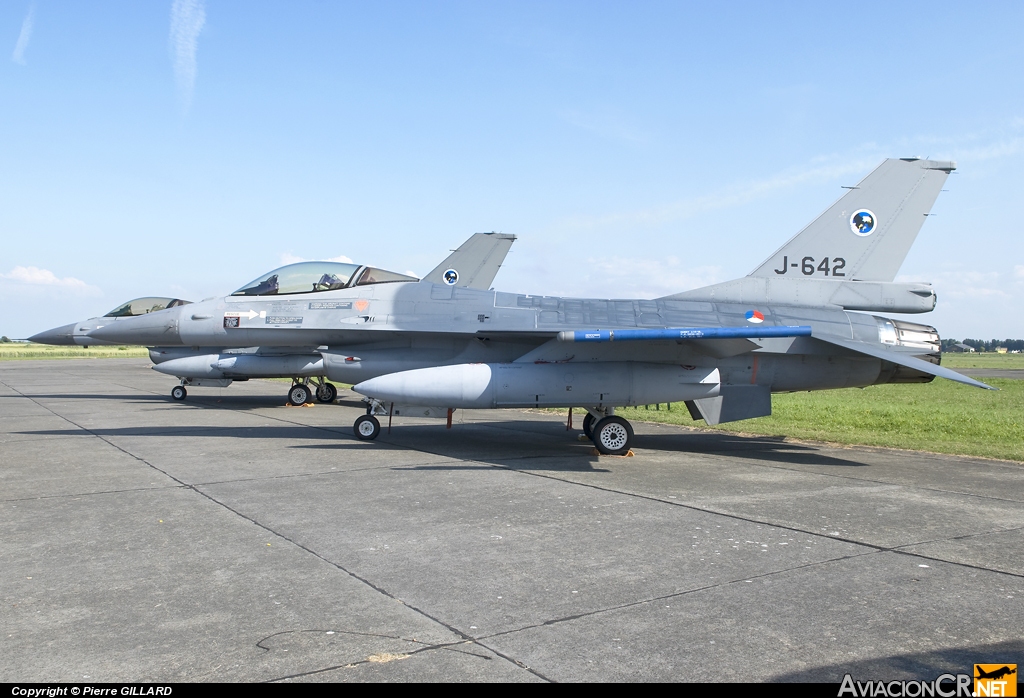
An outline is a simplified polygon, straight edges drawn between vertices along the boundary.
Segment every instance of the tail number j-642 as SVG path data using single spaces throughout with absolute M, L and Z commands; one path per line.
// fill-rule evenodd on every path
M 788 262 L 788 256 L 784 256 L 781 268 L 773 270 L 778 275 L 786 274 L 790 268 L 797 268 L 805 276 L 812 276 L 818 273 L 822 273 L 826 277 L 830 275 L 834 277 L 845 277 L 845 273 L 840 270 L 845 269 L 846 259 L 838 257 L 831 258 L 831 267 L 829 257 L 822 258 L 819 263 L 815 264 L 815 259 L 809 256 L 803 257 L 800 262 Z

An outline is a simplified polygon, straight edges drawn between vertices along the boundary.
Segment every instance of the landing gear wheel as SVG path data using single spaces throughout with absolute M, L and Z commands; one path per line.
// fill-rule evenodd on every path
M 608 455 L 624 455 L 629 452 L 634 435 L 630 424 L 623 418 L 616 416 L 608 416 L 598 421 L 593 428 L 593 438 L 595 445 L 600 453 Z
M 362 415 L 354 422 L 354 431 L 355 435 L 358 439 L 367 441 L 375 439 L 379 434 L 381 429 L 379 421 L 373 415 Z
M 317 400 L 322 403 L 333 403 L 337 396 L 337 389 L 333 384 L 325 383 L 316 389 L 316 396 Z
M 288 394 L 288 401 L 294 406 L 301 406 L 310 401 L 312 396 L 312 392 L 308 386 L 304 384 L 296 384 L 291 387 Z
M 592 428 L 594 423 L 594 419 L 593 415 L 588 412 L 583 419 L 582 426 L 583 434 L 589 439 L 593 439 L 593 432 Z
M 181 401 L 185 400 L 187 396 L 187 391 L 184 386 L 179 386 L 174 387 L 171 392 L 171 395 L 174 400 Z

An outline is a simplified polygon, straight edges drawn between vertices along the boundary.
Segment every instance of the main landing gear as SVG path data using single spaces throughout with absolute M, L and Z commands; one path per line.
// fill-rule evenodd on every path
M 337 389 L 332 383 L 323 382 L 316 388 L 316 397 L 319 402 L 324 403 L 332 403 L 337 397 Z
M 294 406 L 300 406 L 310 402 L 315 398 L 320 403 L 333 403 L 337 396 L 337 388 L 321 377 L 314 377 L 310 383 L 309 379 L 295 379 L 289 391 L 288 396 L 289 403 Z
M 296 383 L 289 389 L 288 396 L 289 403 L 294 406 L 301 406 L 312 401 L 313 392 L 307 384 L 303 383 Z
M 626 455 L 630 450 L 633 441 L 634 433 L 628 421 L 623 418 L 614 415 L 614 408 L 594 408 L 589 410 L 583 421 L 583 430 L 585 435 L 593 440 L 595 446 L 600 453 L 606 455 Z

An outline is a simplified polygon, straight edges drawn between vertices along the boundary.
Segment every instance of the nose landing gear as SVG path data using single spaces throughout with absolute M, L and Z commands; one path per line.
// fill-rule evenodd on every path
M 381 430 L 381 426 L 378 420 L 373 415 L 362 415 L 355 420 L 354 427 L 354 432 L 356 437 L 361 440 L 367 441 L 375 439 L 379 434 Z

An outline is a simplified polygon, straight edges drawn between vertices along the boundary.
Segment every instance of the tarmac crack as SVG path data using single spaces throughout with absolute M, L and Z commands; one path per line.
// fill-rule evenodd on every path
M 333 470 L 283 475 L 276 475 L 263 477 L 241 478 L 194 483 L 198 486 L 207 486 L 238 483 L 268 481 L 322 476 L 327 475 L 340 475 L 380 470 L 393 470 L 396 466 L 384 465 L 358 468 L 349 468 L 342 470 Z M 433 465 L 433 463 L 412 463 L 401 467 L 404 468 L 415 468 Z
M 938 538 L 934 539 L 904 544 L 900 546 L 895 546 L 892 550 L 898 550 L 904 547 L 940 542 L 963 540 L 982 536 L 991 535 L 994 533 L 1000 533 L 1024 530 L 1024 526 L 1015 526 L 1013 527 L 1006 527 L 991 531 L 986 531 L 942 538 Z
M 882 551 L 869 550 L 864 552 L 825 559 L 754 575 L 738 578 L 672 593 L 624 603 L 553 619 L 479 637 L 478 641 L 486 640 L 522 632 L 528 630 L 554 625 L 625 609 L 641 606 L 690 595 L 710 590 L 772 577 L 796 571 L 877 554 Z
M 824 535 L 819 532 L 790 525 L 771 522 L 711 508 L 697 506 L 683 502 L 672 502 L 653 496 L 559 478 L 548 474 L 524 471 L 506 466 L 486 463 L 479 461 L 470 461 L 486 466 L 528 476 L 554 480 L 558 482 L 676 507 L 707 514 L 711 514 L 739 521 L 812 536 L 821 540 L 838 541 L 870 549 L 876 552 L 888 552 L 941 562 L 966 568 L 982 570 L 998 574 L 1020 577 L 1024 576 L 1016 573 L 993 569 L 962 562 L 947 560 L 900 549 L 908 545 L 917 545 L 921 543 L 910 543 L 897 546 L 885 546 L 840 536 Z
M 485 646 L 473 639 L 469 639 L 450 643 L 440 643 L 427 645 L 393 657 L 391 660 L 402 659 L 432 651 L 450 651 L 487 661 L 493 660 L 489 656 L 457 649 L 460 645 L 480 646 L 495 655 L 510 662 L 549 683 L 555 683 L 555 681 L 530 668 L 523 663 L 491 648 Z M 329 666 L 266 680 L 266 683 L 271 683 L 306 677 L 329 672 L 354 668 L 378 662 L 371 656 L 364 660 Z
M 444 628 L 465 642 L 476 642 L 473 638 L 452 625 L 416 606 L 410 604 L 394 595 L 383 587 L 361 576 L 269 526 L 237 510 L 196 486 L 183 481 L 141 457 L 134 454 L 99 434 L 48 407 L 5 382 L 0 381 L 5 386 L 66 422 L 102 441 L 112 447 L 176 482 L 183 488 L 193 492 L 242 519 L 266 531 L 347 575 L 385 597 L 398 602 L 413 612 Z M 486 648 L 497 656 L 527 671 L 545 681 L 549 679 L 520 661 L 508 655 Z
M 549 474 L 527 471 L 506 465 L 485 462 L 477 459 L 452 457 L 421 447 L 406 447 L 407 449 L 444 457 L 463 463 L 472 463 L 483 467 L 503 470 L 526 476 L 553 480 L 561 483 L 682 508 L 702 513 L 716 515 L 740 521 L 813 536 L 819 539 L 842 542 L 867 548 L 879 552 L 888 552 L 946 563 L 966 568 L 982 570 L 994 573 L 1018 577 L 1023 575 L 1015 573 L 978 566 L 967 563 L 941 559 L 900 549 L 906 545 L 915 545 L 920 543 L 904 544 L 897 546 L 885 546 L 840 536 L 824 535 L 819 532 L 790 525 L 777 523 L 745 516 L 726 511 L 679 502 L 671 502 L 655 496 L 626 491 L 594 484 L 565 479 Z M 489 424 L 477 424 L 486 428 L 510 429 L 510 427 L 495 427 Z M 943 492 L 947 494 L 966 495 L 954 492 Z M 876 484 L 892 485 L 885 482 Z M 897 487 L 906 487 L 903 485 L 893 485 Z M 832 477 L 849 477 L 835 475 Z
M 91 492 L 72 493 L 55 495 L 44 495 L 36 497 L 27 497 L 12 499 L 0 499 L 0 502 L 14 502 L 37 501 L 51 499 L 60 499 L 90 497 L 93 496 L 137 492 L 155 491 L 169 489 L 181 489 L 182 485 L 169 485 L 167 486 L 160 486 L 133 488 L 114 490 L 107 490 Z
M 810 474 L 834 478 L 881 485 L 887 485 L 921 491 L 970 497 L 981 499 L 1021 504 L 1021 500 L 966 492 L 914 485 L 909 485 L 849 475 L 804 470 L 796 468 L 764 463 L 752 463 L 748 460 L 741 457 L 728 455 L 722 452 L 715 452 L 721 457 L 753 467 L 800 473 L 804 475 Z

